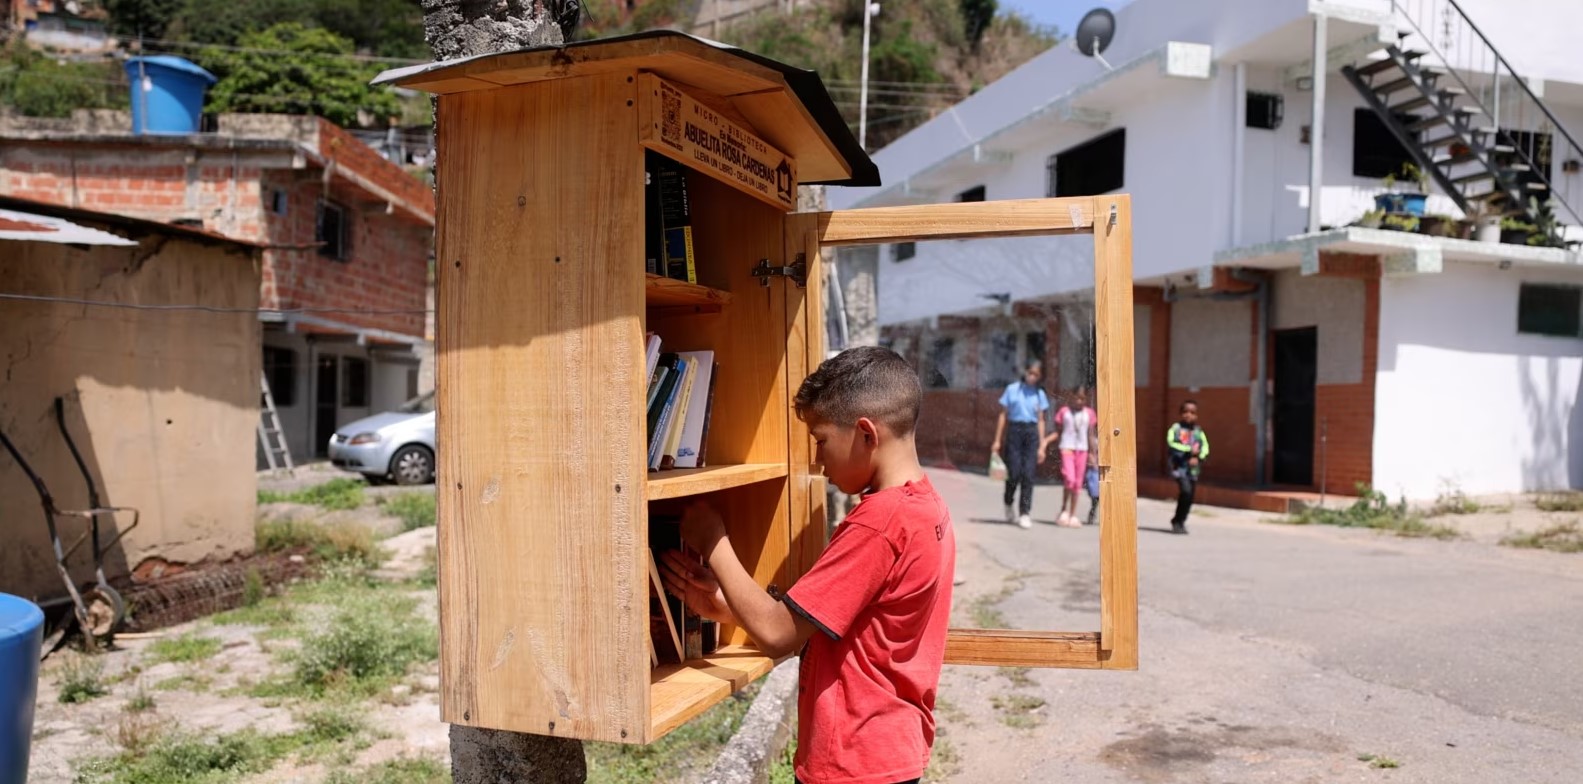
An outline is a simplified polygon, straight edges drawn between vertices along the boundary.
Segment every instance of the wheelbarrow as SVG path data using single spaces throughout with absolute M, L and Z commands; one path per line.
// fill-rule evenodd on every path
M 4 432 L 0 430 L 0 442 L 31 480 L 40 498 L 57 568 L 73 603 L 75 618 L 83 634 L 91 642 L 108 641 L 125 618 L 126 608 L 122 597 L 107 581 L 103 565 L 103 555 L 139 524 L 140 512 L 136 509 L 125 507 L 110 507 L 102 505 L 97 487 L 67 428 L 64 416 L 64 398 L 55 398 L 54 408 L 57 424 L 87 487 L 89 508 L 82 510 L 59 510 L 41 477 L 30 466 Z M 67 563 L 86 541 L 91 542 L 95 579 L 93 587 L 80 590 L 72 578 Z M 71 546 L 63 549 L 57 519 L 86 519 L 88 526 Z M 115 526 L 116 514 L 131 514 L 131 524 L 120 529 L 106 542 L 102 536 L 101 519 L 109 516 L 111 525 Z

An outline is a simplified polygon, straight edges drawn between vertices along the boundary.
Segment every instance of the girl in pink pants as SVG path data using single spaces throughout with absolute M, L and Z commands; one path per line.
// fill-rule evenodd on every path
M 1059 441 L 1064 492 L 1061 511 L 1057 518 L 1057 524 L 1063 527 L 1080 527 L 1081 523 L 1076 514 L 1077 501 L 1086 475 L 1090 440 L 1097 440 L 1097 417 L 1093 409 L 1088 407 L 1085 392 L 1079 388 L 1071 394 L 1066 405 L 1057 410 L 1054 417 L 1054 431 L 1042 446 L 1047 448 L 1050 441 Z

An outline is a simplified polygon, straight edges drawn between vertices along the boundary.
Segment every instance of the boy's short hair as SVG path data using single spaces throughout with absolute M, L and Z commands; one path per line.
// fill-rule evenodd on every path
M 910 435 L 916 427 L 921 407 L 921 385 L 913 367 L 893 351 L 878 347 L 858 347 L 846 350 L 823 363 L 803 381 L 794 399 L 794 405 L 799 418 L 807 420 L 810 415 L 837 425 L 851 426 L 860 418 L 866 417 L 883 424 L 898 436 Z
M 1182 402 L 1179 407 L 1179 413 L 1185 412 L 1188 406 L 1193 406 L 1196 408 L 1198 405 L 1197 401 L 1193 399 L 1187 399 Z

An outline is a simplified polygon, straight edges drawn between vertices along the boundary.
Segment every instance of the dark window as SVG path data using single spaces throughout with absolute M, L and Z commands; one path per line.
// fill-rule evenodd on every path
M 981 345 L 981 387 L 988 389 L 998 389 L 1006 386 L 1019 377 L 1018 348 L 1019 333 L 995 331 L 985 334 L 985 345 Z
M 956 197 L 956 202 L 983 202 L 986 198 L 986 189 L 984 185 L 979 185 L 960 192 Z
M 916 254 L 916 243 L 912 242 L 904 242 L 893 244 L 893 261 L 900 262 L 913 258 Z
M 1281 95 L 1272 93 L 1248 92 L 1246 96 L 1246 127 L 1260 129 L 1276 130 L 1281 126 L 1284 114 L 1284 100 Z
M 1046 197 L 1056 197 L 1058 191 L 1057 180 L 1059 155 L 1052 154 L 1047 158 L 1046 165 L 1046 187 L 1045 191 Z
M 1570 337 L 1583 337 L 1583 288 L 1571 286 L 1532 284 L 1523 283 L 1520 287 L 1518 307 L 1518 329 L 1520 333 Z
M 1026 333 L 1026 360 L 1046 363 L 1046 333 L 1042 331 L 1034 331 Z
M 286 191 L 282 189 L 273 189 L 271 192 L 271 211 L 277 215 L 286 215 L 288 210 L 288 196 Z
M 1382 178 L 1388 175 L 1399 174 L 1404 164 L 1414 162 L 1411 156 L 1372 109 L 1358 108 L 1354 112 L 1353 163 L 1352 171 L 1355 176 L 1373 178 Z M 1399 115 L 1397 119 L 1405 124 L 1419 119 L 1411 115 Z
M 342 407 L 360 408 L 369 406 L 369 364 L 366 359 L 354 357 L 344 357 L 342 360 L 344 377 L 342 387 Z
M 929 366 L 926 372 L 925 386 L 931 388 L 951 388 L 955 354 L 955 339 L 950 337 L 941 337 L 935 339 L 931 345 L 929 357 Z
M 1118 129 L 1060 153 L 1056 157 L 1054 176 L 1054 195 L 1060 197 L 1089 196 L 1102 194 L 1120 189 L 1124 184 L 1125 129 Z
M 296 378 L 296 352 L 290 349 L 264 346 L 262 362 L 264 376 L 268 383 L 271 394 L 277 407 L 289 407 L 295 404 Z
M 349 255 L 349 238 L 348 214 L 343 207 L 329 202 L 319 202 L 316 226 L 316 242 L 322 243 L 318 249 L 321 255 L 337 260 L 346 260 Z

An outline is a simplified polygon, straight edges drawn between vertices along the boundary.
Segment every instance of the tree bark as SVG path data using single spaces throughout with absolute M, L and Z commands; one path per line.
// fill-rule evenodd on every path
M 569 0 L 422 0 L 426 38 L 436 59 L 441 61 L 537 46 L 562 44 L 567 31 L 555 19 L 569 7 L 574 14 L 578 4 Z M 456 725 L 450 727 L 453 782 L 457 784 L 485 784 L 546 782 L 579 784 L 586 781 L 586 764 L 581 741 L 569 739 Z M 444 162 L 436 161 L 436 182 Z M 436 117 L 435 135 L 443 132 Z

